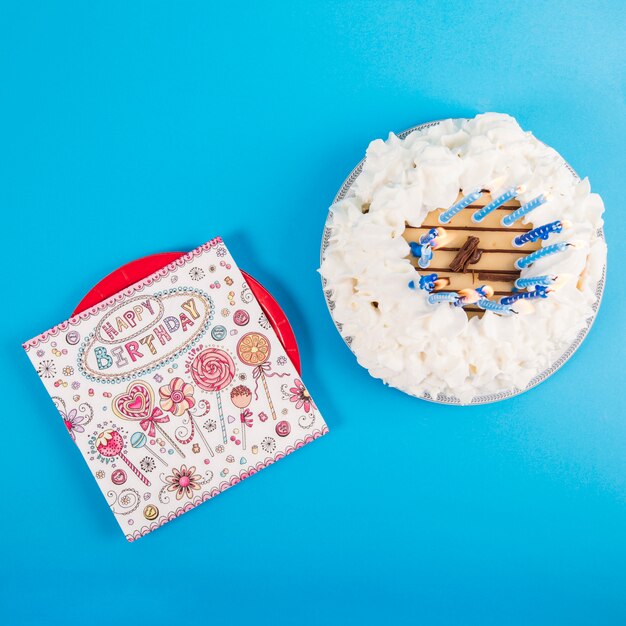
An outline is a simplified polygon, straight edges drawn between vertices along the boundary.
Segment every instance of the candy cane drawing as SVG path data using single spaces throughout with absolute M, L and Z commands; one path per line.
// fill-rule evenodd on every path
M 251 404 L 252 395 L 251 390 L 247 387 L 243 385 L 238 386 L 233 388 L 230 395 L 232 403 L 240 410 L 240 416 L 242 435 L 242 449 L 246 450 L 246 427 L 252 427 L 253 422 L 252 419 L 252 412 L 247 407 Z
M 95 447 L 99 454 L 106 458 L 113 458 L 118 456 L 126 463 L 133 473 L 141 479 L 148 487 L 152 484 L 142 473 L 125 455 L 123 451 L 124 445 L 124 441 L 122 435 L 116 430 L 108 429 L 99 433 L 95 441 Z
M 113 398 L 112 407 L 115 414 L 122 419 L 130 421 L 139 421 L 140 426 L 150 437 L 154 437 L 157 431 L 165 438 L 181 457 L 185 459 L 185 455 L 179 447 L 162 428 L 161 424 L 169 422 L 169 417 L 162 412 L 154 403 L 154 396 L 151 386 L 143 381 L 136 381 L 130 383 L 126 391 Z
M 188 366 L 188 370 L 196 384 L 203 390 L 216 393 L 217 402 L 223 441 L 226 445 L 228 441 L 220 392 L 231 383 L 235 375 L 235 363 L 229 354 L 223 350 L 216 348 L 205 348 L 195 355 Z
M 237 352 L 238 356 L 243 363 L 247 365 L 254 366 L 253 374 L 257 387 L 259 378 L 263 385 L 273 419 L 276 420 L 277 416 L 269 390 L 266 378 L 268 376 L 277 376 L 281 377 L 288 374 L 270 373 L 271 368 L 271 364 L 268 360 L 271 350 L 270 344 L 267 337 L 257 332 L 251 332 L 244 335 L 239 341 L 237 347 Z M 255 397 L 258 397 L 257 389 L 255 386 Z

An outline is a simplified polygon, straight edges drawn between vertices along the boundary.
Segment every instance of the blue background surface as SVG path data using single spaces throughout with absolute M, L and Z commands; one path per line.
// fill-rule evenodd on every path
M 0 620 L 4 624 L 112 624 L 138 619 L 145 624 L 622 624 L 626 623 L 626 427 L 624 412 L 624 254 L 625 15 L 624 2 L 274 2 L 269 4 L 181 2 L 2 2 L 0 6 L 0 201 L 5 261 L 2 349 L 3 411 Z M 331 198 L 372 139 L 428 120 L 492 111 L 507 112 L 562 153 L 605 199 L 610 266 L 606 294 L 597 322 L 576 356 L 548 382 L 516 399 L 485 407 L 459 408 L 430 405 L 384 387 L 359 367 L 330 322 L 316 272 L 322 227 Z M 331 434 L 134 544 L 127 544 L 23 352 L 20 343 L 66 318 L 91 284 L 126 261 L 157 251 L 189 249 L 221 233 L 241 265 L 272 290 L 292 321 L 301 349 L 305 378 L 331 429 Z

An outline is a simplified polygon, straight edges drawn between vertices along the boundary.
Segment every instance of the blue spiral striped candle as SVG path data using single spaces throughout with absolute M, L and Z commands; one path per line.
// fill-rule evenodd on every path
M 564 251 L 571 244 L 564 242 L 558 242 L 560 243 L 553 244 L 540 249 L 524 257 L 518 258 L 515 263 L 515 267 L 518 269 L 523 269 L 540 259 L 553 254 Z
M 551 223 L 540 226 L 514 238 L 512 242 L 514 246 L 519 247 L 527 243 L 532 243 L 540 239 L 546 241 L 552 233 L 557 234 L 570 227 L 571 223 L 566 220 L 558 220 Z
M 519 300 L 525 299 L 527 300 L 531 299 L 546 298 L 549 292 L 547 286 L 537 286 L 534 291 L 526 291 L 517 293 L 510 296 L 507 296 L 500 299 L 500 304 L 505 305 L 510 305 Z
M 422 243 L 410 242 L 409 244 L 412 255 L 418 259 L 418 264 L 420 268 L 425 269 L 428 267 L 433 256 L 433 251 L 431 246 L 429 243 L 423 244 Z
M 429 304 L 434 304 L 442 302 L 454 302 L 458 299 L 458 295 L 453 292 L 441 292 L 439 293 L 434 293 L 429 295 L 428 300 Z
M 548 201 L 549 197 L 550 196 L 542 194 L 525 204 L 509 215 L 503 217 L 501 221 L 502 225 L 508 227 L 510 226 L 522 217 L 541 205 Z
M 422 255 L 418 260 L 418 264 L 421 269 L 427 269 L 429 266 L 432 259 L 432 250 L 429 246 L 427 251 L 427 253 Z
M 514 286 L 517 288 L 525 288 L 533 286 L 548 286 L 552 284 L 557 280 L 557 276 L 551 275 L 545 275 L 541 276 L 520 278 L 515 281 Z
M 444 286 L 450 282 L 449 279 L 439 279 L 438 274 L 436 273 L 430 273 L 432 274 L 420 275 L 419 282 L 417 286 L 413 280 L 409 282 L 409 286 L 411 289 L 415 289 L 419 287 L 419 289 L 431 292 L 439 287 Z
M 445 229 L 441 228 L 432 228 L 419 237 L 419 242 L 410 242 L 409 244 L 412 255 L 418 259 L 418 264 L 421 269 L 428 268 L 433 257 L 433 251 L 444 243 L 447 238 L 448 238 Z
M 483 285 L 476 288 L 476 291 L 482 299 L 486 299 L 491 297 L 495 294 L 493 288 L 489 285 Z
M 460 211 L 482 196 L 483 194 L 482 190 L 475 190 L 460 200 L 443 213 L 439 215 L 439 222 L 443 224 L 447 223 Z
M 420 244 L 425 245 L 430 244 L 434 241 L 440 236 L 440 231 L 436 228 L 430 228 L 427 232 L 420 236 L 419 241 Z
M 472 221 L 476 223 L 481 222 L 484 218 L 503 204 L 523 191 L 523 186 L 511 188 L 495 199 L 489 204 L 472 214 Z
M 438 277 L 437 273 L 430 274 L 424 275 L 420 277 L 419 284 L 420 289 L 429 291 L 433 291 L 437 285 Z
M 483 285 L 474 289 L 468 288 L 459 290 L 458 294 L 458 298 L 454 304 L 455 307 L 462 307 L 476 303 L 480 299 L 485 299 L 493 296 L 493 288 L 489 285 Z
M 463 289 L 458 292 L 458 297 L 454 304 L 455 307 L 461 307 L 475 303 L 480 298 L 482 294 L 479 293 L 478 290 L 472 289 Z
M 507 306 L 491 300 L 484 299 L 480 299 L 476 304 L 482 309 L 505 315 L 510 315 L 514 313 L 514 312 L 511 308 Z

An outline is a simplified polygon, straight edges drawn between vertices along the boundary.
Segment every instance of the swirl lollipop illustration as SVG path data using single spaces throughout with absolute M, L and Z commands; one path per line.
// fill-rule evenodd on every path
M 230 385 L 235 375 L 235 365 L 233 360 L 229 354 L 223 350 L 216 348 L 206 348 L 195 355 L 192 362 L 188 367 L 190 373 L 197 386 L 206 391 L 216 393 L 223 443 L 228 442 L 220 392 L 229 385 Z
M 254 367 L 253 376 L 257 385 L 260 378 L 269 404 L 273 420 L 277 419 L 276 413 L 266 380 L 266 376 L 277 376 L 281 377 L 286 374 L 270 373 L 271 368 L 271 364 L 268 360 L 271 350 L 270 344 L 267 337 L 257 332 L 251 332 L 244 335 L 239 341 L 237 347 L 237 352 L 238 356 L 243 363 Z M 258 395 L 255 388 L 255 397 Z
M 108 429 L 99 433 L 95 441 L 95 445 L 96 449 L 100 455 L 106 458 L 111 458 L 118 457 L 122 459 L 136 476 L 140 478 L 145 485 L 150 486 L 150 482 L 142 473 L 125 455 L 123 451 L 124 447 L 124 441 L 122 435 L 116 430 Z
M 212 457 L 213 451 L 204 436 L 201 429 L 199 429 L 190 410 L 196 405 L 193 386 L 179 377 L 174 377 L 169 384 L 163 386 L 159 388 L 160 404 L 161 408 L 176 417 L 180 417 L 187 413 L 191 426 L 191 431 L 188 437 L 184 440 L 178 439 L 178 433 L 174 434 L 180 442 L 184 444 L 188 443 L 193 440 L 196 430 Z
M 179 454 L 184 459 L 185 455 L 179 447 L 164 430 L 161 424 L 169 422 L 169 417 L 162 412 L 154 403 L 154 394 L 150 385 L 142 381 L 136 381 L 130 383 L 126 391 L 115 397 L 112 402 L 112 407 L 115 414 L 122 419 L 129 421 L 138 421 L 140 426 L 150 437 L 154 437 L 157 430 Z
M 251 404 L 252 395 L 251 390 L 247 387 L 243 385 L 239 385 L 231 390 L 231 401 L 240 411 L 240 417 L 242 433 L 242 449 L 246 450 L 246 428 L 251 427 L 253 423 L 252 418 L 252 412 L 247 407 Z

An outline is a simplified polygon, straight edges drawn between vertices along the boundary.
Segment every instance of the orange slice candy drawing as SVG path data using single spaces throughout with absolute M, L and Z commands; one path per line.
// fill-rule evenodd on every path
M 252 332 L 244 335 L 240 340 L 237 346 L 237 352 L 239 357 L 244 364 L 256 366 L 264 363 L 269 357 L 271 348 L 268 339 L 262 334 L 256 332 Z

